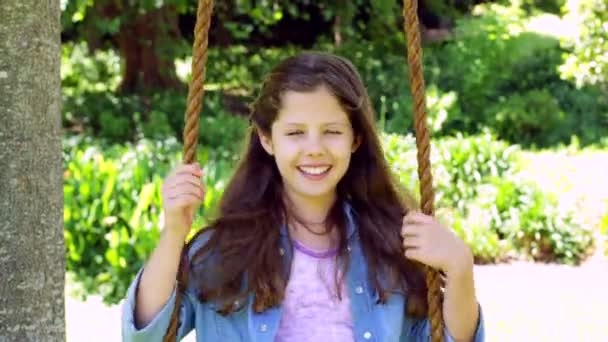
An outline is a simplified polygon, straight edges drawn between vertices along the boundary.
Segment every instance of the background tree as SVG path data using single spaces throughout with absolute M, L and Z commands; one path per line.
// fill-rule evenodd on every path
M 63 231 L 63 204 L 60 117 L 61 98 L 60 87 L 60 11 L 59 0 L 40 1 L 34 0 L 3 0 L 0 5 L 0 102 L 0 231 L 0 341 L 65 341 L 64 299 L 65 253 Z
M 181 85 L 175 74 L 174 59 L 186 50 L 179 50 L 182 39 L 178 23 L 178 14 L 188 12 L 188 5 L 195 6 L 196 2 L 184 0 L 127 2 L 119 0 L 73 0 L 67 2 L 62 15 L 65 39 L 86 40 L 91 51 L 111 48 L 119 51 L 123 62 L 121 92 L 132 93 L 153 89 L 165 88 L 179 88 Z
M 91 51 L 102 49 L 118 50 L 122 61 L 122 79 L 120 89 L 122 93 L 138 93 L 155 90 L 178 89 L 183 90 L 184 85 L 177 79 L 173 62 L 176 58 L 188 56 L 191 52 L 191 44 L 197 1 L 193 0 L 130 1 L 114 0 L 67 0 L 62 12 L 63 40 L 86 41 Z M 239 43 L 257 47 L 266 46 L 284 46 L 290 44 L 311 47 L 320 36 L 329 36 L 337 46 L 350 37 L 356 39 L 361 36 L 372 39 L 381 39 L 392 33 L 401 32 L 401 0 L 331 0 L 314 2 L 309 0 L 244 1 L 226 0 L 216 2 L 209 37 L 211 46 L 228 46 Z M 456 18 L 469 11 L 478 0 L 465 0 L 446 3 L 440 0 L 419 1 L 421 21 L 425 27 L 437 28 L 451 25 Z

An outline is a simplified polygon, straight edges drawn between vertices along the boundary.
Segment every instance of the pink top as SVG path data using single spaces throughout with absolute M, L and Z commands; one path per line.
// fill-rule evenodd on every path
M 287 285 L 285 299 L 283 303 L 283 314 L 276 337 L 275 342 L 290 341 L 354 341 L 349 299 L 346 282 L 342 282 L 341 294 L 342 300 L 338 299 L 335 286 L 336 249 L 322 252 L 316 251 L 306 247 L 297 241 L 292 241 L 295 246 L 290 279 Z

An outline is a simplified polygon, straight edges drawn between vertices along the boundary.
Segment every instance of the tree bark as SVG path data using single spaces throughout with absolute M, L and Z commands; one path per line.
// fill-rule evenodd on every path
M 155 9 L 134 18 L 132 22 L 121 25 L 121 29 L 117 37 L 118 45 L 125 64 L 121 89 L 125 93 L 134 93 L 148 90 L 179 89 L 185 86 L 177 77 L 175 70 L 174 57 L 173 51 L 181 36 L 177 27 L 177 15 L 174 8 L 170 6 L 165 6 L 159 9 Z
M 138 93 L 157 90 L 172 89 L 185 89 L 186 85 L 179 80 L 175 71 L 176 45 L 182 39 L 178 24 L 178 14 L 175 6 L 169 5 L 145 11 L 140 11 L 141 5 L 134 4 L 126 6 L 120 1 L 96 1 L 90 16 L 98 16 L 109 20 L 120 17 L 121 23 L 119 31 L 113 38 L 123 61 L 121 91 L 123 93 Z M 98 46 L 97 37 L 88 43 L 93 50 Z M 95 30 L 95 24 L 91 29 Z M 95 23 L 96 19 L 90 22 Z
M 61 52 L 60 33 L 60 0 L 1 0 L 0 6 L 0 113 L 0 341 L 65 341 L 64 287 L 65 281 L 65 254 L 63 228 L 63 199 L 62 176 L 60 61 Z

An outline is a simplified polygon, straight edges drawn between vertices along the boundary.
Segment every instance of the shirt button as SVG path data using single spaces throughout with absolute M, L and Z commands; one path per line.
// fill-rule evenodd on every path
M 364 339 L 368 340 L 371 339 L 372 335 L 369 331 L 365 332 L 363 335 Z
M 282 257 L 285 253 L 285 252 L 284 248 L 279 248 L 279 253 Z
M 358 294 L 362 294 L 363 292 L 363 288 L 361 286 L 357 286 L 359 287 L 356 287 L 355 292 Z
M 262 324 L 260 327 L 260 331 L 262 332 L 266 332 L 268 328 L 269 327 L 265 324 Z

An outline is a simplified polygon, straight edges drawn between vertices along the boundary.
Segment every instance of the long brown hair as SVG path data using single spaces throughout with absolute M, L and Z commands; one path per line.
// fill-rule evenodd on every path
M 264 81 L 259 95 L 251 107 L 251 124 L 246 148 L 233 176 L 226 188 L 219 205 L 218 217 L 208 226 L 214 231 L 208 243 L 193 255 L 190 270 L 202 269 L 198 275 L 191 277 L 202 301 L 214 300 L 220 303 L 220 311 L 227 314 L 235 310 L 233 303 L 251 293 L 255 295 L 254 310 L 259 313 L 283 301 L 288 276 L 279 250 L 280 228 L 288 214 L 287 206 L 284 200 L 282 179 L 274 160 L 263 148 L 256 130 L 266 135 L 271 136 L 271 127 L 279 112 L 282 96 L 286 91 L 308 92 L 324 85 L 338 100 L 349 117 L 355 135 L 361 138 L 361 144 L 352 156 L 349 168 L 337 186 L 337 200 L 329 212 L 327 222 L 335 225 L 340 237 L 338 257 L 345 261 L 341 264 L 348 268 L 346 225 L 342 204 L 347 200 L 355 213 L 361 247 L 368 265 L 369 278 L 383 303 L 393 291 L 407 292 L 408 299 L 407 314 L 416 317 L 425 317 L 427 312 L 426 287 L 421 265 L 404 258 L 400 233 L 403 216 L 411 206 L 392 175 L 385 159 L 375 126 L 374 113 L 367 92 L 355 67 L 345 58 L 326 53 L 306 52 L 286 59 L 272 70 Z M 194 237 L 195 242 L 205 228 Z M 207 262 L 213 254 L 215 262 Z

